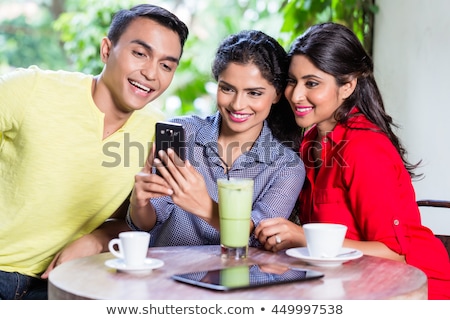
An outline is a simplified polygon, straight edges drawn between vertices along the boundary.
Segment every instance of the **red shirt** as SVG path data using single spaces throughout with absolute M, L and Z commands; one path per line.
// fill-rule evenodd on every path
M 299 149 L 306 168 L 306 180 L 300 195 L 300 219 L 301 223 L 314 222 L 327 222 L 340 223 L 348 226 L 346 238 L 361 241 L 380 241 L 392 250 L 405 257 L 407 263 L 420 269 L 428 275 L 429 299 L 450 299 L 450 263 L 448 254 L 440 240 L 435 237 L 431 230 L 421 224 L 420 212 L 416 203 L 415 194 L 409 174 L 405 168 L 399 154 L 385 133 L 373 131 L 378 129 L 362 115 L 350 119 L 347 126 L 339 124 L 322 139 L 321 168 L 317 171 L 314 167 L 312 153 L 317 135 L 317 128 L 313 127 L 306 134 Z

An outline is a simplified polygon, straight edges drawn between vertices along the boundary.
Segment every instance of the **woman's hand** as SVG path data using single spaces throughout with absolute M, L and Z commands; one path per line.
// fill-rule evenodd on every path
M 133 223 L 142 230 L 149 230 L 153 228 L 156 222 L 156 213 L 149 199 L 165 196 L 169 196 L 173 194 L 173 191 L 164 178 L 156 174 L 152 174 L 152 167 L 155 161 L 154 156 L 155 145 L 153 147 L 142 171 L 135 175 L 135 183 L 130 198 L 130 213 Z
M 220 225 L 215 203 L 209 195 L 204 178 L 191 164 L 188 160 L 182 161 L 175 153 L 173 149 L 168 149 L 167 153 L 161 150 L 159 155 L 160 159 L 155 159 L 154 164 L 166 181 L 173 192 L 171 196 L 175 204 L 186 211 L 196 215 L 216 228 Z
M 154 151 L 155 149 L 153 145 L 153 148 L 149 155 L 149 156 L 142 171 L 135 175 L 135 182 L 133 190 L 130 198 L 130 202 L 133 207 L 138 208 L 142 208 L 149 205 L 149 200 L 153 198 L 170 195 L 174 192 L 173 191 L 165 179 L 158 175 L 152 173 L 152 167 L 154 164 Z
M 266 250 L 274 252 L 294 247 L 303 247 L 307 245 L 302 227 L 284 218 L 278 217 L 280 218 L 263 219 L 255 229 L 255 236 L 264 247 Z
M 284 218 L 274 218 L 270 219 L 262 220 L 255 229 L 255 236 L 264 247 L 267 250 L 275 252 L 286 249 L 296 247 L 306 247 L 306 240 L 303 229 L 302 227 Z M 398 261 L 405 262 L 405 257 L 394 252 L 381 242 L 377 241 L 361 241 L 346 239 L 344 239 L 343 247 L 347 247 L 356 249 L 362 251 L 365 255 L 369 255 L 381 257 Z

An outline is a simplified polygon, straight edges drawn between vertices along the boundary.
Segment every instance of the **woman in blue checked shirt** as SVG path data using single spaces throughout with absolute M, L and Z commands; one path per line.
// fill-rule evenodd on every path
M 212 67 L 212 72 L 217 82 L 217 112 L 205 118 L 194 116 L 179 117 L 169 120 L 182 124 L 185 130 L 187 159 L 184 163 L 170 150 L 159 155 L 166 167 L 151 154 L 143 171 L 136 175 L 134 188 L 130 201 L 127 223 L 132 229 L 149 231 L 151 235 L 151 246 L 198 245 L 219 244 L 219 225 L 217 179 L 229 177 L 254 178 L 254 189 L 249 246 L 261 246 L 252 232 L 262 219 L 278 217 L 289 218 L 305 179 L 305 168 L 297 154 L 300 130 L 293 119 L 292 113 L 283 95 L 288 67 L 286 52 L 276 40 L 260 31 L 251 30 L 237 33 L 226 38 L 219 46 Z M 156 174 L 152 167 L 157 167 L 163 177 Z

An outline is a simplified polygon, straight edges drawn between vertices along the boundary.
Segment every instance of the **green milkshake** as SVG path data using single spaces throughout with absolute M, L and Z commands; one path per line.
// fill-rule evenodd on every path
M 220 225 L 220 239 L 222 250 L 222 257 L 233 257 L 237 259 L 247 257 L 250 226 L 250 220 L 253 198 L 253 191 L 254 181 L 251 179 L 243 179 L 231 178 L 230 180 L 226 179 L 217 179 L 218 190 Z

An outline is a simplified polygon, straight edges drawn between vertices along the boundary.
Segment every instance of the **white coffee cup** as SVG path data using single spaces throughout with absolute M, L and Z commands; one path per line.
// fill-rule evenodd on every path
M 119 238 L 112 239 L 109 243 L 108 247 L 110 252 L 118 258 L 123 260 L 126 266 L 134 267 L 144 265 L 149 245 L 150 235 L 148 232 L 138 231 L 127 231 L 119 233 Z M 115 248 L 116 244 L 118 247 L 118 252 Z
M 309 223 L 303 225 L 303 228 L 310 257 L 325 258 L 332 258 L 337 256 L 341 250 L 347 229 L 347 226 L 341 224 L 325 223 Z

